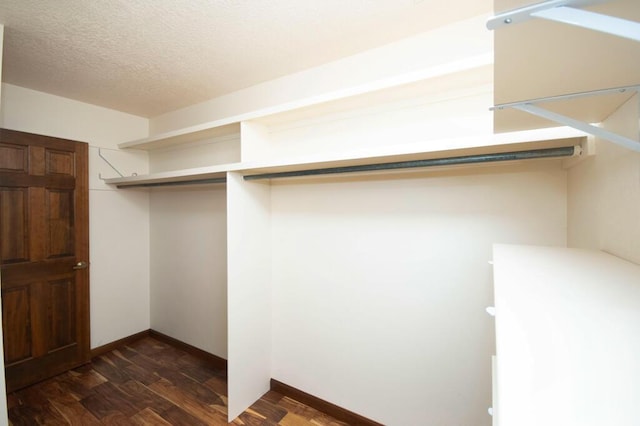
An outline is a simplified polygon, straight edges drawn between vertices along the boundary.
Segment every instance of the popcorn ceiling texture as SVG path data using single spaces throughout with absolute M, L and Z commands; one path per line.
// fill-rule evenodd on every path
M 1 0 L 0 5 L 0 23 L 5 24 L 3 82 L 147 117 L 151 117 L 350 55 L 462 19 L 490 12 L 492 4 L 490 0 L 348 0 L 15 0 Z

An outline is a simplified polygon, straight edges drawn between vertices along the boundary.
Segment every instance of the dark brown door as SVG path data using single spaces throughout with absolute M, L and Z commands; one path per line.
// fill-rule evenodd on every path
M 88 144 L 49 137 L 0 129 L 0 249 L 3 340 L 7 391 L 11 391 L 65 371 L 88 361 L 90 354 L 88 247 Z

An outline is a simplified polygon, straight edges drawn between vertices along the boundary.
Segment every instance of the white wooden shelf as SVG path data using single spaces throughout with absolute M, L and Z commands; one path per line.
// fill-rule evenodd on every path
M 232 164 L 227 164 L 170 171 L 140 175 L 105 179 L 104 183 L 121 187 L 127 187 L 144 186 L 153 184 L 172 183 L 181 183 L 197 180 L 219 179 L 225 178 L 228 171 L 234 171 L 240 168 L 240 163 L 234 163 Z
M 131 148 L 149 150 L 187 143 L 203 139 L 240 133 L 240 122 L 258 119 L 266 124 L 300 119 L 301 115 L 317 115 L 347 107 L 352 109 L 354 101 L 358 104 L 358 99 L 369 103 L 369 96 L 394 96 L 393 93 L 401 93 L 412 86 L 427 85 L 434 87 L 446 86 L 448 80 L 460 85 L 460 73 L 467 73 L 466 79 L 470 81 L 477 77 L 479 70 L 492 70 L 493 58 L 491 54 L 482 54 L 417 71 L 382 79 L 376 81 L 286 103 L 212 121 L 119 144 L 119 149 Z
M 353 152 L 330 156 L 321 156 L 291 159 L 261 163 L 243 163 L 240 169 L 245 175 L 290 172 L 339 167 L 344 167 L 432 159 L 493 153 L 574 146 L 581 145 L 585 137 L 585 133 L 566 127 L 557 128 L 469 137 L 425 141 L 420 143 L 381 148 L 370 150 Z
M 569 248 L 506 245 L 496 244 L 493 249 L 496 320 L 497 382 L 494 416 L 504 426 L 530 426 L 545 425 L 556 426 L 640 425 L 640 414 L 637 409 L 637 397 L 640 393 L 640 368 L 637 361 L 640 351 L 640 266 L 603 252 Z
M 240 123 L 234 118 L 229 119 L 223 119 L 192 126 L 185 128 L 152 136 L 145 138 L 119 144 L 118 147 L 122 149 L 127 148 L 133 148 L 147 150 L 160 148 L 202 140 L 204 139 L 230 135 L 240 133 Z
M 300 171 L 324 168 L 342 167 L 442 158 L 446 157 L 498 153 L 531 149 L 542 149 L 581 145 L 585 138 L 586 133 L 567 127 L 561 127 L 527 131 L 450 139 L 430 140 L 419 143 L 395 146 L 330 155 L 300 157 L 261 162 L 243 162 L 163 172 L 146 175 L 107 179 L 105 183 L 122 187 L 185 182 L 224 178 L 227 172 L 237 171 L 247 175 Z

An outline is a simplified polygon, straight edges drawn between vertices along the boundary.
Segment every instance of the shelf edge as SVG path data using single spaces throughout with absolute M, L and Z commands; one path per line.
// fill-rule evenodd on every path
M 568 145 L 570 140 L 574 140 L 575 144 L 580 145 L 578 140 L 586 137 L 586 133 L 567 127 L 559 127 L 527 131 L 479 136 L 426 141 L 419 143 L 373 150 L 342 153 L 337 155 L 290 158 L 276 161 L 270 160 L 251 162 L 243 162 L 155 173 L 144 175 L 105 179 L 105 183 L 118 186 L 128 186 L 168 182 L 181 182 L 193 180 L 221 178 L 231 171 L 258 173 L 257 172 L 301 170 L 334 164 L 338 165 L 361 164 L 368 161 L 389 162 L 413 158 L 435 158 L 453 153 L 463 153 L 475 151 L 487 152 L 491 151 L 502 152 L 519 147 Z M 437 148 L 438 144 L 447 147 Z

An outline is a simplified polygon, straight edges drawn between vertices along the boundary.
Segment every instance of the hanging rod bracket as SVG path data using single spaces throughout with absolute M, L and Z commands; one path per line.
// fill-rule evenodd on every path
M 490 110 L 501 110 L 509 108 L 515 109 L 553 121 L 557 123 L 578 129 L 596 137 L 604 139 L 637 152 L 640 152 L 640 141 L 632 139 L 586 122 L 551 111 L 536 104 L 542 102 L 546 102 L 598 95 L 617 93 L 630 93 L 635 92 L 636 94 L 640 92 L 640 85 L 635 85 L 615 88 L 604 89 L 588 92 L 583 92 L 529 100 L 520 102 L 515 102 L 496 105 Z
M 589 11 L 581 9 L 582 7 L 606 2 L 610 0 L 549 0 L 498 14 L 487 21 L 487 29 L 493 30 L 527 21 L 534 18 L 539 18 L 568 24 L 598 31 L 633 40 L 640 41 L 640 23 L 620 18 Z

